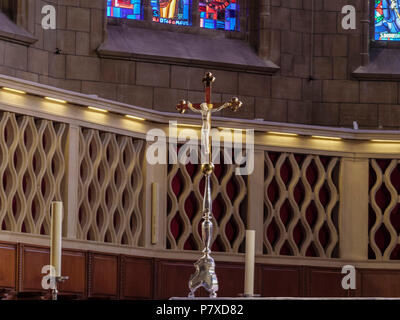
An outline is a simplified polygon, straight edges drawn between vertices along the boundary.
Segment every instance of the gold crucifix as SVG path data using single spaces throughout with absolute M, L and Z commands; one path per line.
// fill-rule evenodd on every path
M 202 80 L 205 86 L 205 102 L 193 104 L 188 101 L 181 100 L 176 108 L 180 113 L 184 113 L 189 109 L 196 113 L 200 113 L 202 117 L 202 123 L 201 138 L 205 151 L 207 162 L 202 164 L 202 172 L 205 177 L 205 188 L 202 211 L 203 215 L 202 230 L 202 239 L 204 247 L 203 251 L 203 255 L 195 264 L 196 272 L 190 277 L 189 284 L 190 293 L 188 297 L 194 297 L 194 293 L 198 288 L 203 287 L 208 291 L 211 297 L 216 297 L 218 289 L 218 282 L 215 270 L 215 260 L 210 256 L 211 251 L 212 231 L 213 226 L 212 219 L 212 208 L 211 185 L 210 177 L 214 169 L 211 157 L 211 142 L 210 138 L 211 124 L 211 114 L 227 108 L 236 111 L 242 106 L 242 102 L 236 97 L 232 98 L 230 102 L 220 103 L 211 103 L 212 85 L 216 78 L 209 71 Z
M 220 103 L 211 103 L 212 88 L 212 84 L 215 80 L 215 77 L 209 71 L 202 80 L 205 86 L 205 102 L 201 103 L 196 103 L 192 104 L 191 102 L 183 100 L 180 101 L 176 108 L 181 114 L 185 113 L 189 109 L 196 113 L 200 113 L 202 117 L 202 143 L 205 148 L 205 152 L 210 158 L 210 146 L 211 114 L 222 110 L 228 108 L 235 112 L 242 106 L 242 102 L 236 97 L 232 98 L 230 102 Z

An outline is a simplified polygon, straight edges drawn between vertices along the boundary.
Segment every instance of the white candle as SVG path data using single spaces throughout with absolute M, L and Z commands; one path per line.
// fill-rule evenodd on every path
M 50 260 L 50 264 L 54 267 L 56 272 L 56 276 L 61 276 L 61 264 L 62 246 L 61 242 L 62 236 L 62 226 L 63 206 L 63 202 L 52 202 L 51 205 L 51 243 Z
M 246 243 L 245 266 L 245 283 L 244 294 L 247 295 L 252 296 L 254 293 L 254 280 L 255 258 L 255 230 L 246 230 Z

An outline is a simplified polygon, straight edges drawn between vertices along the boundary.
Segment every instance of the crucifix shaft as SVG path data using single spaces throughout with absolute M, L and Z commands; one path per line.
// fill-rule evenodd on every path
M 242 102 L 236 97 L 232 98 L 231 101 L 223 103 L 212 103 L 212 84 L 216 79 L 209 71 L 202 80 L 205 87 L 205 102 L 192 104 L 191 102 L 183 100 L 180 101 L 176 108 L 180 113 L 184 113 L 189 109 L 196 113 L 200 113 L 202 118 L 201 141 L 203 147 L 205 151 L 205 156 L 206 162 L 202 164 L 201 170 L 205 178 L 205 186 L 202 212 L 203 216 L 202 229 L 203 255 L 195 264 L 196 272 L 191 276 L 189 281 L 190 297 L 194 297 L 194 293 L 198 288 L 203 287 L 208 291 L 211 297 L 216 297 L 218 289 L 218 282 L 215 270 L 215 264 L 214 260 L 211 256 L 212 234 L 213 227 L 212 218 L 212 203 L 211 178 L 214 168 L 212 161 L 210 131 L 211 133 L 211 120 L 212 114 L 227 108 L 236 111 L 242 106 Z

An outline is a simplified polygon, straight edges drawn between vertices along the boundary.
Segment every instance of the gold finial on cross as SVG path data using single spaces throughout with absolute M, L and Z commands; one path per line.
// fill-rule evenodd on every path
M 242 102 L 236 97 L 232 98 L 231 101 L 223 103 L 212 103 L 211 99 L 212 91 L 212 83 L 214 83 L 216 79 L 211 72 L 207 72 L 202 80 L 205 86 L 205 102 L 201 103 L 192 103 L 188 101 L 183 100 L 179 101 L 179 104 L 175 107 L 181 114 L 185 113 L 189 109 L 197 113 L 201 113 L 200 110 L 205 111 L 211 111 L 212 113 L 220 111 L 229 107 L 232 111 L 236 111 L 242 106 Z

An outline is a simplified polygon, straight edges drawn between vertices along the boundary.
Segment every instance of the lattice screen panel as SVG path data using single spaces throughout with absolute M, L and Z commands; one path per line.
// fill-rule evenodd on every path
M 370 159 L 370 166 L 369 223 L 369 259 L 386 260 L 400 260 L 400 164 L 400 160 L 396 159 Z
M 201 240 L 202 204 L 204 189 L 204 180 L 202 176 L 200 164 L 185 164 L 178 163 L 168 165 L 168 198 L 167 221 L 167 248 L 175 250 L 201 250 L 203 245 Z M 241 252 L 245 238 L 247 183 L 243 176 L 235 175 L 236 164 L 216 164 L 211 179 L 212 188 L 213 234 L 212 251 Z
M 145 141 L 91 129 L 80 129 L 80 162 L 79 197 L 78 238 L 88 240 L 135 246 L 139 246 L 139 240 L 143 226 L 141 213 L 139 205 L 139 199 L 143 181 L 141 166 L 141 157 Z
M 264 212 L 264 253 L 271 255 L 307 256 L 326 257 L 337 257 L 337 249 L 339 236 L 337 219 L 339 199 L 338 188 L 338 181 L 339 159 L 335 157 L 328 157 L 313 155 L 306 155 L 287 153 L 265 152 Z
M 65 169 L 64 152 L 66 125 L 46 120 L 38 119 L 32 117 L 19 115 L 3 111 L 0 115 L 0 174 L 2 183 L 0 185 L 0 221 L 2 230 L 50 235 L 50 218 L 49 213 L 51 201 L 62 201 L 63 180 Z

